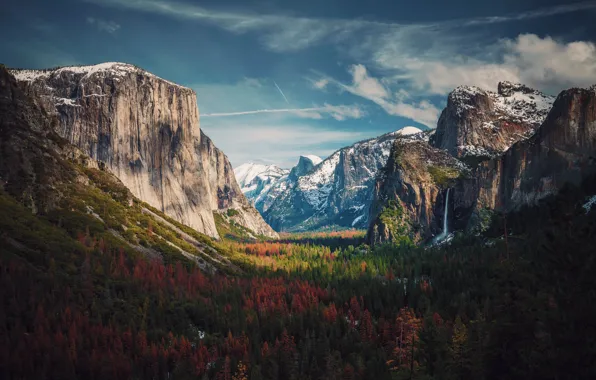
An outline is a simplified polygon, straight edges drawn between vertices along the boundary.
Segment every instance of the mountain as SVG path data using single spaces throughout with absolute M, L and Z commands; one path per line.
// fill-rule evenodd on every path
M 368 230 L 368 238 L 371 243 L 396 242 L 406 238 L 415 242 L 425 241 L 441 233 L 443 229 L 447 191 L 457 179 L 469 173 L 469 168 L 463 163 L 444 150 L 434 148 L 428 143 L 428 134 L 400 136 L 393 144 L 389 160 L 377 177 L 370 209 L 370 222 Z M 420 138 L 421 135 L 427 138 Z
M 282 183 L 286 181 L 290 171 L 286 169 L 282 169 L 275 165 L 266 165 L 250 163 L 246 163 L 241 165 L 234 169 L 234 173 L 243 193 L 253 204 L 256 209 L 261 213 L 267 210 L 267 209 L 276 197 L 281 188 Z
M 447 228 L 448 232 L 455 230 L 477 231 L 486 227 L 495 212 L 508 212 L 532 205 L 549 195 L 555 194 L 567 184 L 578 185 L 596 171 L 596 93 L 594 89 L 572 89 L 561 92 L 556 100 L 522 85 L 501 83 L 497 94 L 470 87 L 458 87 L 449 96 L 448 103 L 440 118 L 436 132 L 429 139 L 429 143 L 405 144 L 396 142 L 393 147 L 390 160 L 377 182 L 368 239 L 372 244 L 395 240 L 405 235 L 415 241 L 427 241 Z
M 339 150 L 320 162 L 310 156 L 302 156 L 297 166 L 293 168 L 286 181 L 282 181 L 284 189 L 279 190 L 274 201 L 263 213 L 265 220 L 277 231 L 299 231 L 312 230 L 328 226 L 365 228 L 368 224 L 368 215 L 376 174 L 387 162 L 392 143 L 401 132 L 392 132 L 373 139 L 365 140 Z
M 1 250 L 3 259 L 14 257 L 41 265 L 51 263 L 72 274 L 72 260 L 83 258 L 85 247 L 106 252 L 111 249 L 131 257 L 146 258 L 163 265 L 178 261 L 195 266 L 202 271 L 212 273 L 221 271 L 238 274 L 241 270 L 218 252 L 209 238 L 183 225 L 138 199 L 110 172 L 54 131 L 61 124 L 57 116 L 46 112 L 37 99 L 27 95 L 8 71 L 0 65 L 0 210 Z
M 234 222 L 251 230 L 256 234 L 273 237 L 277 236 L 243 195 L 234 177 L 232 168 L 227 158 L 199 128 L 199 116 L 195 91 L 160 78 L 133 65 L 122 63 L 105 63 L 91 66 L 67 67 L 45 70 L 10 70 L 23 89 L 36 103 L 59 120 L 55 130 L 58 134 L 115 175 L 135 196 L 180 222 L 210 236 L 218 237 L 213 211 L 230 216 Z
M 500 82 L 496 93 L 469 86 L 461 86 L 455 89 L 448 97 L 447 105 L 440 116 L 435 134 L 431 140 L 431 144 L 437 148 L 446 150 L 455 157 L 484 157 L 488 158 L 500 155 L 516 142 L 531 136 L 544 120 L 554 101 L 554 97 L 545 95 L 522 84 L 513 84 L 509 82 Z
M 587 177 L 593 175 L 596 168 L 596 88 L 587 89 L 573 88 L 560 93 L 546 119 L 537 131 L 530 139 L 516 143 L 503 155 L 485 163 L 478 169 L 478 196 L 476 208 L 487 208 L 508 211 L 515 210 L 525 205 L 535 204 L 541 199 L 551 194 L 555 194 L 566 184 L 578 185 Z
M 312 155 L 306 155 L 304 156 L 300 156 L 299 160 L 297 165 L 292 168 L 289 175 L 289 179 L 292 181 L 296 181 L 298 178 L 303 176 L 307 174 L 311 171 L 319 164 L 323 161 L 320 157 Z

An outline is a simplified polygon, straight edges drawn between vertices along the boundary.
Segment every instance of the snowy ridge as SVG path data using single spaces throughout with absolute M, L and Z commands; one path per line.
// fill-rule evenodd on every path
M 270 179 L 277 179 L 289 172 L 288 170 L 282 169 L 275 165 L 267 165 L 252 163 L 246 163 L 234 168 L 234 173 L 238 183 L 243 190 L 245 186 L 250 185 L 257 176 L 261 181 L 266 181 Z
M 413 135 L 416 134 L 424 132 L 420 129 L 412 126 L 407 126 L 397 131 L 396 134 L 403 136 Z
M 366 157 L 358 168 L 350 167 L 350 171 L 353 172 L 357 169 L 361 172 L 357 179 L 357 185 L 353 186 L 345 190 L 350 190 L 367 187 L 362 184 L 375 178 L 379 167 L 383 167 L 388 160 L 393 142 L 399 136 L 410 137 L 423 131 L 413 127 L 409 127 L 408 133 L 404 134 L 399 131 L 389 133 L 376 138 L 360 141 L 351 146 L 340 149 L 324 160 L 310 173 L 300 178 L 297 187 L 302 191 L 304 196 L 307 201 L 315 210 L 320 211 L 328 205 L 328 198 L 336 186 L 337 180 L 336 176 L 344 173 L 338 173 L 337 167 L 342 157 L 346 161 L 350 162 L 353 157 Z
M 9 72 L 19 81 L 24 81 L 31 82 L 41 78 L 46 79 L 46 78 L 59 76 L 63 73 L 69 73 L 81 75 L 81 81 L 99 74 L 117 79 L 132 73 L 140 73 L 147 76 L 158 79 L 169 84 L 180 88 L 189 89 L 185 87 L 166 80 L 131 64 L 116 62 L 106 62 L 101 64 L 82 66 L 68 66 L 51 69 L 38 70 L 20 69 L 10 69 Z
M 492 101 L 496 111 L 502 114 L 501 119 L 507 119 L 531 124 L 538 126 L 544 121 L 554 102 L 555 97 L 551 96 L 529 88 L 521 84 L 514 84 L 510 82 L 500 82 L 498 88 L 498 92 L 486 91 L 474 86 L 458 86 L 449 96 L 449 101 L 457 105 L 457 113 L 460 115 L 467 110 L 471 110 L 476 109 L 475 100 L 477 96 L 488 96 Z
M 323 161 L 320 157 L 313 155 L 304 155 L 300 157 L 303 157 L 310 160 L 314 166 L 315 166 L 322 162 Z

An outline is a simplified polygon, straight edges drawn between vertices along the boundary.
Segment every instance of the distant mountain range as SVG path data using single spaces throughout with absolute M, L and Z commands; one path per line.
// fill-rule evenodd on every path
M 297 165 L 288 171 L 274 165 L 244 164 L 235 169 L 235 174 L 245 196 L 250 199 L 272 227 L 280 231 L 303 231 L 328 227 L 351 228 L 366 228 L 368 224 L 368 216 L 374 183 L 378 171 L 385 166 L 394 140 L 400 136 L 420 134 L 421 130 L 414 127 L 407 127 L 398 131 L 389 133 L 379 137 L 358 142 L 350 146 L 340 149 L 322 161 L 318 156 L 309 155 L 301 156 Z
M 452 91 L 435 130 L 425 131 L 410 127 L 340 149 L 319 163 L 301 157 L 298 165 L 289 172 L 275 167 L 242 166 L 236 169 L 236 175 L 240 182 L 248 167 L 257 174 L 241 189 L 276 231 L 302 231 L 333 227 L 368 229 L 370 242 L 375 244 L 407 237 L 416 242 L 429 241 L 439 235 L 444 236 L 455 230 L 475 231 L 484 227 L 495 212 L 512 210 L 530 204 L 558 191 L 566 183 L 577 184 L 594 170 L 596 144 L 595 87 L 563 91 L 558 97 L 547 95 L 521 84 L 500 82 L 496 93 L 471 86 L 461 86 Z

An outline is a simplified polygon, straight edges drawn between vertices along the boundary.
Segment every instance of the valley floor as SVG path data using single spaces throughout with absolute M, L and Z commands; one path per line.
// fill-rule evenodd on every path
M 84 213 L 66 212 L 37 217 L 5 193 L 0 193 L 0 378 L 12 379 L 364 379 L 438 379 L 595 378 L 594 349 L 596 304 L 593 248 L 596 243 L 596 213 L 589 213 L 576 202 L 588 195 L 575 188 L 539 207 L 507 216 L 511 236 L 503 240 L 503 219 L 496 218 L 483 237 L 457 236 L 449 247 L 426 249 L 405 244 L 370 247 L 363 243 L 363 233 L 356 231 L 327 234 L 285 235 L 279 241 L 211 240 L 172 224 L 163 216 L 152 220 L 135 205 Z M 135 249 L 110 233 L 109 217 L 125 218 L 129 224 L 121 234 L 137 234 L 148 251 Z M 161 235 L 178 248 L 161 244 Z

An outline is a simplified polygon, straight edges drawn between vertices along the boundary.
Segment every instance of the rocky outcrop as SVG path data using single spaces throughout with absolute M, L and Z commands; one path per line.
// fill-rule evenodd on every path
M 294 181 L 286 182 L 287 189 L 282 191 L 264 214 L 265 220 L 277 231 L 298 231 L 313 230 L 324 227 L 344 227 L 367 228 L 369 216 L 369 209 L 377 173 L 387 163 L 392 143 L 400 133 L 394 132 L 373 139 L 365 140 L 335 152 Z M 301 174 L 305 170 L 295 169 L 295 174 Z
M 593 173 L 596 167 L 596 94 L 594 90 L 579 89 L 575 88 L 562 92 L 557 98 L 544 123 L 530 139 L 516 143 L 502 156 L 485 163 L 477 170 L 478 186 L 477 208 L 495 209 L 509 211 L 528 204 L 533 204 L 545 197 L 558 191 L 565 183 L 580 184 L 582 180 Z
M 197 154 L 201 157 L 208 182 L 211 191 L 210 204 L 211 210 L 221 213 L 225 213 L 236 223 L 250 230 L 255 234 L 267 237 L 278 237 L 277 233 L 265 222 L 260 214 L 247 199 L 243 194 L 236 180 L 232 166 L 227 157 L 222 151 L 215 147 L 212 141 L 201 130 L 201 138 L 200 145 L 197 150 Z M 228 210 L 235 210 L 229 213 Z
M 448 230 L 470 230 L 485 226 L 494 210 L 507 212 L 536 203 L 541 199 L 557 192 L 567 183 L 579 185 L 582 180 L 596 173 L 596 89 L 572 89 L 562 92 L 550 108 L 550 99 L 523 85 L 499 84 L 499 94 L 494 94 L 474 88 L 460 87 L 449 96 L 448 107 L 444 110 L 435 135 L 430 138 L 431 147 L 423 143 L 411 144 L 396 143 L 395 151 L 378 181 L 371 213 L 372 217 L 369 229 L 369 239 L 373 244 L 398 240 L 405 235 L 419 241 L 424 241 L 437 234 L 445 211 L 445 186 L 437 186 L 437 182 L 429 179 L 436 163 L 448 163 L 445 168 L 459 169 L 459 174 L 447 181 L 450 192 Z M 486 122 L 496 126 L 495 132 L 487 133 Z M 463 170 L 456 157 L 472 165 Z M 547 114 L 543 111 L 548 105 L 550 110 Z M 503 104 L 510 108 L 504 112 Z M 470 161 L 470 157 L 481 158 Z
M 94 66 L 68 67 L 42 71 L 20 70 L 11 71 L 23 87 L 46 111 L 57 116 L 59 122 L 56 128 L 57 133 L 115 174 L 136 196 L 181 222 L 211 236 L 218 236 L 212 212 L 247 203 L 241 192 L 230 183 L 235 181 L 227 158 L 201 133 L 195 92 L 190 89 L 171 83 L 132 65 L 119 63 L 106 63 Z M 241 208 L 239 212 L 246 213 L 246 219 L 268 236 L 275 236 L 261 218 Z
M 500 155 L 516 142 L 530 137 L 544 120 L 555 98 L 543 94 L 520 84 L 514 84 L 507 82 L 500 82 L 496 93 L 469 86 L 462 86 L 457 88 L 449 95 L 447 105 L 440 116 L 435 134 L 431 140 L 431 144 L 437 148 L 446 150 L 455 157 L 466 158 L 472 163 L 480 158 L 490 158 Z
M 288 178 L 290 181 L 294 181 L 298 180 L 298 178 L 303 176 L 309 173 L 313 170 L 315 166 L 322 162 L 322 159 L 317 156 L 309 155 L 307 156 L 300 156 L 298 164 L 292 168 L 289 174 Z
M 462 163 L 446 152 L 432 147 L 424 139 L 404 137 L 396 139 L 393 145 L 390 157 L 385 167 L 378 176 L 374 190 L 374 198 L 370 209 L 371 221 L 368 233 L 369 241 L 373 244 L 399 241 L 406 237 L 415 242 L 425 241 L 442 231 L 447 189 L 454 187 L 458 180 L 465 177 L 469 170 Z M 446 206 L 453 209 L 453 202 Z

